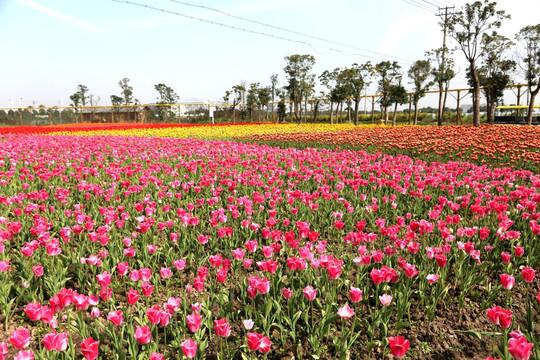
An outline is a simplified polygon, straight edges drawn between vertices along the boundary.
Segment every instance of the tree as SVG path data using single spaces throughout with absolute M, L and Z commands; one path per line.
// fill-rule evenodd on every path
M 113 119 L 112 117 L 112 122 L 115 122 L 114 118 L 114 114 L 119 112 L 120 107 L 119 107 L 122 103 L 123 102 L 123 98 L 119 96 L 115 95 L 111 95 L 110 98 L 112 106 L 113 106 L 112 113 Z
M 284 120 L 286 116 L 286 107 L 285 103 L 283 99 L 281 99 L 278 104 L 277 109 L 278 120 L 276 121 L 279 123 L 284 122 Z
M 259 83 L 251 83 L 249 89 L 247 93 L 246 104 L 247 109 L 249 113 L 250 119 L 250 123 L 253 123 L 253 111 L 255 107 L 258 103 L 258 96 L 260 85 Z
M 330 123 L 333 124 L 333 115 L 334 103 L 332 93 L 337 85 L 340 69 L 338 67 L 332 71 L 325 70 L 319 77 L 319 81 L 329 90 L 328 96 L 330 103 Z
M 88 87 L 84 85 L 80 84 L 77 86 L 77 90 L 72 96 L 71 94 L 70 99 L 72 102 L 71 106 L 75 108 L 77 108 L 80 106 L 86 106 L 87 100 L 88 100 L 88 96 L 86 95 L 88 91 Z M 82 109 L 81 111 L 81 123 L 82 121 Z M 77 111 L 79 110 L 78 108 Z
M 492 35 L 487 34 L 483 34 L 482 45 L 481 65 L 478 70 L 480 84 L 483 88 L 486 99 L 488 124 L 494 124 L 494 112 L 496 102 L 503 97 L 505 88 L 511 83 L 511 78 L 510 74 L 515 70 L 516 65 L 515 61 L 504 58 L 504 53 L 512 47 L 513 43 L 507 38 L 494 32 Z
M 396 78 L 396 83 L 390 85 L 389 90 L 389 94 L 388 99 L 389 103 L 394 104 L 394 108 L 392 120 L 392 126 L 396 126 L 397 110 L 397 106 L 406 103 L 408 99 L 408 95 L 406 90 L 402 83 L 402 75 L 398 75 Z
M 411 66 L 408 71 L 408 75 L 412 82 L 414 86 L 413 92 L 412 99 L 414 106 L 414 117 L 413 124 L 417 126 L 418 118 L 418 104 L 419 100 L 425 96 L 427 91 L 432 84 L 428 79 L 431 74 L 431 64 L 429 60 L 416 60 Z
M 259 108 L 261 110 L 264 112 L 264 107 L 266 106 L 267 107 L 271 99 L 271 88 L 269 87 L 262 87 L 258 89 L 258 91 L 257 96 Z M 259 122 L 262 122 L 263 114 L 259 110 Z M 268 110 L 267 113 L 268 115 Z
M 362 92 L 366 87 L 370 85 L 369 79 L 374 71 L 373 67 L 369 61 L 367 63 L 360 65 L 356 63 L 352 64 L 350 68 L 343 69 L 340 75 L 342 81 L 344 85 L 349 91 L 349 96 L 352 97 L 355 103 L 355 106 L 354 113 L 355 111 L 354 124 L 358 126 L 359 113 L 359 104 L 361 100 L 362 96 Z
M 304 98 L 307 85 L 305 84 L 309 81 L 308 74 L 315 62 L 315 58 L 311 55 L 301 55 L 295 54 L 284 58 L 286 61 L 286 65 L 284 68 L 288 81 L 288 85 L 286 87 L 289 93 L 289 97 L 294 104 L 294 114 L 297 121 L 301 122 L 302 110 L 301 103 Z
M 426 54 L 429 58 L 429 60 L 435 64 L 431 71 L 434 83 L 438 84 L 439 94 L 439 104 L 437 114 L 438 125 L 442 126 L 443 117 L 447 99 L 448 91 L 450 85 L 450 81 L 456 76 L 454 69 L 455 62 L 451 55 L 453 55 L 453 51 L 442 47 L 426 52 Z M 442 57 L 443 52 L 450 55 L 443 63 Z
M 228 102 L 232 99 L 233 124 L 235 124 L 236 107 L 243 99 L 243 95 L 246 91 L 245 87 L 245 83 L 242 82 L 238 85 L 233 86 L 231 90 L 226 90 L 224 98 L 223 96 L 224 101 Z
M 278 74 L 275 74 L 270 77 L 271 83 L 270 88 L 270 92 L 272 104 L 271 111 L 271 118 L 273 122 L 274 116 L 274 105 L 278 90 L 277 86 L 278 84 Z
M 158 104 L 158 116 L 161 122 L 168 121 L 168 119 L 175 114 L 171 110 L 171 106 L 163 106 L 165 105 L 169 105 L 177 103 L 179 99 L 179 97 L 172 88 L 162 83 L 160 83 L 154 86 L 155 90 L 158 92 L 159 96 L 157 104 Z
M 128 78 L 124 78 L 120 80 L 118 84 L 122 90 L 121 93 L 123 97 L 124 103 L 126 105 L 130 105 L 133 101 L 133 90 L 132 86 L 129 85 L 130 79 Z
M 80 84 L 77 86 L 77 90 L 73 95 L 69 96 L 73 103 L 73 106 L 77 107 L 79 103 L 82 106 L 86 106 L 87 101 L 88 99 L 87 92 L 89 91 L 87 86 Z
M 400 67 L 396 61 L 392 62 L 388 61 L 383 61 L 375 65 L 375 70 L 380 78 L 378 84 L 378 91 L 381 96 L 379 98 L 379 102 L 381 106 L 381 109 L 384 114 L 384 123 L 387 124 L 388 120 L 388 107 L 394 103 L 394 100 L 391 96 L 392 86 L 397 77 L 402 76 L 399 72 Z
M 490 3 L 489 0 L 483 0 L 485 2 L 477 1 L 472 4 L 467 4 L 458 12 L 450 16 L 448 26 L 450 34 L 456 41 L 459 45 L 465 57 L 469 64 L 468 75 L 470 77 L 472 89 L 473 113 L 473 122 L 474 126 L 480 126 L 480 81 L 477 66 L 477 61 L 481 54 L 480 47 L 483 34 L 490 30 L 500 28 L 502 20 L 510 18 L 503 10 L 496 11 L 496 2 Z
M 530 94 L 529 107 L 527 117 L 527 124 L 532 126 L 532 116 L 536 97 L 540 91 L 540 24 L 523 27 L 516 36 L 516 39 L 521 42 L 524 48 L 524 52 L 520 57 L 522 64 L 521 66 L 523 70 Z

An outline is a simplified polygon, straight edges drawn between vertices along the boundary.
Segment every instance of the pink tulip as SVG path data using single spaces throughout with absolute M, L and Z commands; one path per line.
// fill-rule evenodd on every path
M 153 352 L 150 356 L 149 360 L 165 360 L 165 358 L 163 354 L 155 352 Z
M 214 324 L 215 330 L 217 335 L 221 337 L 227 337 L 231 334 L 231 329 L 229 323 L 228 323 L 226 318 L 223 318 L 218 320 L 214 320 Z
M 496 306 L 493 307 L 487 310 L 489 319 L 493 324 L 502 326 L 504 328 L 509 328 L 512 322 L 511 310 L 506 310 Z
M 534 345 L 533 343 L 529 343 L 525 337 L 520 337 L 518 338 L 510 338 L 508 345 L 508 350 L 513 357 L 517 360 L 528 360 L 531 354 L 531 350 Z
M 201 325 L 202 320 L 202 316 L 195 312 L 186 317 L 188 327 L 191 332 L 195 332 L 198 331 Z
M 500 276 L 500 280 L 503 288 L 507 290 L 511 290 L 515 282 L 514 276 L 506 274 L 501 274 Z
M 28 347 L 30 340 L 30 333 L 28 329 L 24 328 L 16 330 L 12 331 L 12 335 L 9 339 L 9 342 L 17 349 L 23 349 L 27 347 Z
M 288 299 L 289 298 L 291 298 L 293 293 L 291 289 L 289 288 L 283 288 L 282 291 L 283 296 Z
M 197 342 L 194 341 L 190 339 L 188 339 L 181 344 L 181 346 L 184 356 L 185 356 L 190 359 L 195 357 L 195 356 L 197 352 Z
M 44 270 L 42 265 L 36 265 L 32 267 L 33 272 L 36 277 L 39 277 L 43 275 L 44 271 Z
M 22 350 L 18 352 L 18 353 L 14 358 L 14 360 L 35 360 L 33 351 L 30 350 L 26 351 L 22 351 Z
M 4 342 L 0 342 L 0 360 L 5 360 L 7 356 L 9 353 L 8 344 Z
M 303 293 L 307 300 L 312 301 L 316 298 L 317 292 L 318 291 L 311 286 L 307 286 L 307 287 L 303 289 Z
M 109 312 L 107 317 L 108 319 L 113 325 L 118 326 L 122 324 L 123 322 L 123 314 L 121 310 L 116 310 L 118 311 Z
M 357 303 L 361 301 L 363 293 L 363 292 L 361 289 L 351 286 L 349 291 L 351 299 L 351 300 L 353 303 Z
M 134 337 L 138 342 L 138 343 L 142 345 L 147 344 L 151 341 L 151 336 L 152 336 L 150 328 L 147 326 L 138 326 L 135 331 L 134 336 Z
M 250 330 L 252 329 L 254 325 L 254 321 L 252 319 L 242 320 L 243 326 L 246 330 Z
M 42 342 L 47 351 L 51 351 L 55 350 L 60 351 L 66 351 L 69 342 L 68 333 L 58 333 L 58 334 L 54 331 L 50 332 L 43 336 Z
M 382 294 L 384 295 L 379 296 L 380 301 L 383 306 L 389 306 L 393 298 L 392 296 L 385 293 L 386 294 Z
M 346 304 L 346 305 L 338 309 L 337 313 L 340 317 L 344 319 L 348 319 L 352 317 L 355 313 L 353 309 L 348 306 L 348 304 Z

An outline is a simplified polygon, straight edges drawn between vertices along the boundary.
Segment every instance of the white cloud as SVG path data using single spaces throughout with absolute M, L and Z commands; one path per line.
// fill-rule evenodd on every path
M 106 33 L 106 31 L 100 28 L 73 17 L 52 9 L 46 7 L 40 4 L 34 2 L 30 0 L 14 0 L 19 3 L 38 11 L 53 17 L 70 23 L 83 28 L 99 33 Z

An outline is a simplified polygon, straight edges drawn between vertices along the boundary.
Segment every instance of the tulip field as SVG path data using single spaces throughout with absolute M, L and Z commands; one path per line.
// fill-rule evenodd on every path
M 90 125 L 0 128 L 0 359 L 132 359 L 141 360 L 180 359 L 540 359 L 540 128 L 504 126 L 460 127 L 407 127 L 269 124 L 204 126 L 123 124 L 103 126 Z

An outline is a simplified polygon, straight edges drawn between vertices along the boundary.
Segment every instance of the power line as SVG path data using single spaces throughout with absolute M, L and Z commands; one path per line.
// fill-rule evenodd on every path
M 250 19 L 235 15 L 213 8 L 207 6 L 189 3 L 177 0 L 171 0 L 172 2 L 192 7 L 200 8 L 212 11 L 233 18 L 264 26 L 275 29 L 306 37 L 329 43 L 342 46 L 361 51 L 387 57 L 391 57 L 397 59 L 407 62 L 410 61 L 403 59 L 397 57 L 382 53 L 364 49 L 360 48 L 347 44 L 334 41 L 319 37 L 296 31 L 265 23 Z
M 306 41 L 292 39 L 277 35 L 267 33 L 244 28 L 215 21 L 184 14 L 174 11 L 164 9 L 148 5 L 127 0 L 111 0 L 114 2 L 123 3 L 141 7 L 161 12 L 179 16 L 198 21 L 229 28 L 240 31 L 269 37 L 280 40 L 302 44 L 309 46 L 316 52 L 319 53 L 316 49 L 314 45 Z M 351 56 L 355 55 L 368 58 L 375 59 L 374 56 L 358 53 L 353 53 L 350 55 L 345 54 L 343 51 L 335 48 L 324 47 L 330 51 L 334 51 L 346 56 Z M 356 49 L 389 58 L 393 58 L 399 60 L 404 63 L 411 64 L 411 61 L 397 57 L 389 55 L 366 50 L 355 48 Z
M 404 2 L 414 6 L 432 13 L 434 13 L 434 10 L 429 8 L 426 6 L 420 3 L 416 2 L 413 0 L 403 0 Z
M 420 0 L 421 2 L 429 4 L 429 5 L 434 7 L 438 9 L 439 7 L 440 6 L 436 4 L 427 0 Z

